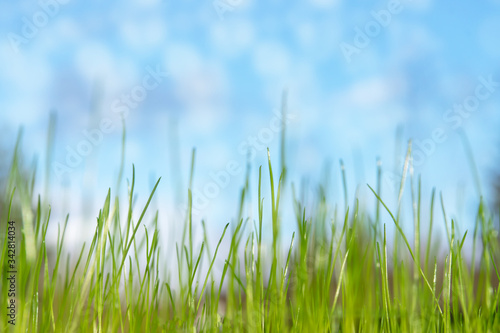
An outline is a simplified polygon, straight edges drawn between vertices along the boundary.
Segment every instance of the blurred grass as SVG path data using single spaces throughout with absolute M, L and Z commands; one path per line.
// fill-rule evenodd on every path
M 493 223 L 497 217 L 488 211 L 481 197 L 473 230 L 459 234 L 453 220 L 449 220 L 441 197 L 441 210 L 445 222 L 447 251 L 444 258 L 436 251 L 443 239 L 432 235 L 434 217 L 437 213 L 435 190 L 429 203 L 422 203 L 421 181 L 414 176 L 409 142 L 401 180 L 398 205 L 394 211 L 387 206 L 382 195 L 382 164 L 377 162 L 377 184 L 370 186 L 376 206 L 374 213 L 361 208 L 357 199 L 350 198 L 345 179 L 347 171 L 341 161 L 344 196 L 343 210 L 327 201 L 328 183 L 326 179 L 318 187 L 313 206 L 307 205 L 291 182 L 291 191 L 286 192 L 285 134 L 281 136 L 280 171 L 274 174 L 270 151 L 268 157 L 269 179 L 263 179 L 262 165 L 259 169 L 257 215 L 248 210 L 250 167 L 237 202 L 238 212 L 234 223 L 225 225 L 216 244 L 211 244 L 204 221 L 192 221 L 192 190 L 196 155 L 193 149 L 187 190 L 188 208 L 184 220 L 182 237 L 177 239 L 175 255 L 161 252 L 158 211 L 146 213 L 159 184 L 158 179 L 137 220 L 134 213 L 136 172 L 133 167 L 126 198 L 114 195 L 122 184 L 126 135 L 123 131 L 121 167 L 114 191 L 110 188 L 97 216 L 93 238 L 86 241 L 78 253 L 67 253 L 64 243 L 69 217 L 57 229 L 57 234 L 48 233 L 51 213 L 47 188 L 43 197 L 34 192 L 36 168 L 23 165 L 20 144 L 22 135 L 20 131 L 1 199 L 1 229 L 6 231 L 7 221 L 16 220 L 17 309 L 16 326 L 9 325 L 4 305 L 0 325 L 4 332 L 107 332 L 224 331 L 261 332 L 297 331 L 357 331 L 494 332 L 500 330 L 498 303 L 500 297 L 498 263 L 499 254 L 498 233 Z M 413 221 L 413 239 L 408 239 L 402 228 L 401 206 L 405 186 L 411 186 Z M 283 200 L 291 201 L 297 232 L 283 234 L 283 213 L 281 208 Z M 7 272 L 7 232 L 2 238 L 2 254 L 0 262 L 3 272 Z M 47 154 L 51 156 L 55 118 L 50 119 Z M 8 303 L 7 280 L 2 278 L 0 295 L 3 305 Z M 197 243 L 193 234 L 195 224 L 201 224 L 204 233 L 203 242 Z M 271 244 L 267 244 L 263 238 L 267 224 L 272 228 Z M 384 220 L 397 230 L 391 241 Z M 216 262 L 223 262 L 222 274 L 216 274 L 213 269 Z M 176 260 L 176 270 L 167 272 L 167 262 Z M 47 239 L 57 238 L 55 249 L 48 248 Z M 464 241 L 472 237 L 472 249 L 464 250 Z M 430 221 L 422 221 L 422 210 L 429 211 Z M 270 216 L 264 216 L 264 206 L 272 207 Z M 50 177 L 47 166 L 45 173 L 47 185 Z M 286 113 L 286 93 L 282 102 Z M 229 243 L 228 249 L 220 246 L 223 242 Z M 423 233 L 423 225 L 430 225 Z

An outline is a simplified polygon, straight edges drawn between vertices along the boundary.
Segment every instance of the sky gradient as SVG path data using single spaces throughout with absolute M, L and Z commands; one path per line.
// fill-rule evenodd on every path
M 484 194 L 490 194 L 491 176 L 499 164 L 500 86 L 500 0 L 453 2 L 427 1 L 344 1 L 340 0 L 276 1 L 217 0 L 213 1 L 53 1 L 0 3 L 0 125 L 3 147 L 12 147 L 18 127 L 24 126 L 24 149 L 29 162 L 36 153 L 42 167 L 50 112 L 57 113 L 56 137 L 51 168 L 51 192 L 60 213 L 71 209 L 75 222 L 94 217 L 109 187 L 115 186 L 119 167 L 122 118 L 126 121 L 127 132 L 125 177 L 131 178 L 131 163 L 135 164 L 141 205 L 146 199 L 155 178 L 163 176 L 157 204 L 173 210 L 185 201 L 192 147 L 196 147 L 194 193 L 200 203 L 196 216 L 221 226 L 236 215 L 238 190 L 243 186 L 248 149 L 251 153 L 252 194 L 255 198 L 259 164 L 267 171 L 267 146 L 277 167 L 279 163 L 280 112 L 283 90 L 288 92 L 287 140 L 289 180 L 300 185 L 306 178 L 314 189 L 326 167 L 330 171 L 332 203 L 343 204 L 339 160 L 345 161 L 351 197 L 357 188 L 370 206 L 373 202 L 365 183 L 375 184 L 377 157 L 384 163 L 384 195 L 393 199 L 396 195 L 391 179 L 399 176 L 407 140 L 414 139 L 415 174 L 422 174 L 422 188 L 426 199 L 434 186 L 442 193 L 455 216 L 471 216 L 476 208 L 478 197 L 460 135 L 463 131 L 468 137 L 482 181 Z M 400 149 L 395 137 L 400 127 Z

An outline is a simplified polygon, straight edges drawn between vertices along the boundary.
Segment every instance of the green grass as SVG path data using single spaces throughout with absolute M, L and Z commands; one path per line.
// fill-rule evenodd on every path
M 7 181 L 1 220 L 1 229 L 6 231 L 12 214 L 16 215 L 16 326 L 9 325 L 4 305 L 0 319 L 1 330 L 7 332 L 165 332 L 173 331 L 316 332 L 377 332 L 421 331 L 426 332 L 494 332 L 500 330 L 498 303 L 500 298 L 498 260 L 500 255 L 497 232 L 492 222 L 499 217 L 490 214 L 481 198 L 473 228 L 460 233 L 454 220 L 449 220 L 441 196 L 441 207 L 446 233 L 444 240 L 433 234 L 433 224 L 438 212 L 434 190 L 429 203 L 422 202 L 421 181 L 413 176 L 410 142 L 403 170 L 397 207 L 390 209 L 384 201 L 381 163 L 377 165 L 377 183 L 369 186 L 376 209 L 372 212 L 362 208 L 357 199 L 348 196 L 345 167 L 341 163 L 344 197 L 342 209 L 327 200 L 326 181 L 319 186 L 313 205 L 307 205 L 293 183 L 286 184 L 285 143 L 282 135 L 280 173 L 273 169 L 269 150 L 267 165 L 258 168 L 258 193 L 257 214 L 248 210 L 250 170 L 246 175 L 239 201 L 233 204 L 239 209 L 235 221 L 224 225 L 214 220 L 210 225 L 220 226 L 218 241 L 209 238 L 205 221 L 192 220 L 192 189 L 194 178 L 195 153 L 193 149 L 188 188 L 185 193 L 188 203 L 182 235 L 176 240 L 175 253 L 161 252 L 159 213 L 148 210 L 159 183 L 159 178 L 143 207 L 135 207 L 136 168 L 129 177 L 127 198 L 117 196 L 122 179 L 125 161 L 122 157 L 117 185 L 109 191 L 93 225 L 94 233 L 77 252 L 68 253 L 65 246 L 65 233 L 70 217 L 57 227 L 57 232 L 49 233 L 51 214 L 49 202 L 34 192 L 36 168 L 22 168 L 19 135 Z M 413 221 L 403 220 L 401 211 L 405 186 L 411 187 Z M 8 232 L 4 232 L 0 262 L 3 272 L 8 271 Z M 0 296 L 2 304 L 8 304 L 8 281 L 2 277 Z M 284 221 L 283 201 L 289 201 L 295 221 Z M 282 226 L 286 224 L 296 224 L 295 233 L 285 234 Z M 203 230 L 203 243 L 195 242 L 194 229 Z M 413 224 L 412 239 L 402 230 Z M 48 248 L 48 239 L 57 239 L 55 248 Z M 444 256 L 438 254 L 439 243 L 446 252 Z M 173 271 L 168 264 L 173 260 L 178 268 Z M 269 170 L 269 179 L 265 179 L 263 167 Z M 393 237 L 388 237 L 388 228 L 396 231 Z M 270 216 L 265 216 L 264 207 L 270 208 Z M 421 220 L 422 215 L 430 216 L 430 220 Z M 466 238 L 472 246 L 464 248 Z

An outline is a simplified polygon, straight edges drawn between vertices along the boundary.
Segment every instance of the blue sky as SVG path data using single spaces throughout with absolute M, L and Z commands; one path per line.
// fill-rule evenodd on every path
M 0 124 L 8 147 L 20 124 L 25 128 L 24 147 L 28 155 L 38 154 L 42 164 L 49 110 L 56 110 L 58 117 L 54 162 L 64 165 L 69 149 L 88 148 L 82 141 L 104 121 L 105 127 L 114 126 L 114 130 L 95 136 L 90 153 L 61 177 L 53 169 L 52 178 L 53 197 L 68 193 L 59 201 L 60 211 L 71 208 L 76 220 L 84 220 L 87 208 L 96 211 L 109 186 L 114 186 L 120 158 L 120 118 L 117 106 L 124 106 L 123 93 L 137 96 L 125 117 L 128 132 L 126 176 L 130 178 L 132 161 L 136 165 L 140 196 L 145 201 L 153 177 L 163 176 L 158 205 L 173 208 L 176 204 L 174 193 L 178 186 L 186 187 L 191 149 L 197 148 L 195 189 L 202 193 L 215 174 L 227 171 L 229 162 L 234 174 L 199 214 L 221 226 L 236 214 L 235 198 L 243 182 L 245 161 L 242 147 L 254 146 L 256 154 L 252 164 L 252 180 L 255 185 L 258 166 L 266 162 L 266 146 L 270 147 L 273 158 L 278 163 L 279 132 L 272 129 L 283 91 L 287 88 L 290 119 L 287 132 L 289 152 L 290 179 L 299 184 L 304 176 L 313 184 L 319 180 L 325 161 L 331 161 L 332 201 L 342 203 L 338 162 L 341 157 L 346 165 L 352 196 L 357 184 L 375 183 L 376 157 L 382 158 L 387 177 L 398 172 L 394 168 L 396 128 L 401 125 L 404 144 L 410 136 L 420 144 L 421 162 L 414 171 L 423 175 L 423 189 L 427 197 L 434 186 L 443 193 L 452 211 L 471 216 L 478 201 L 458 131 L 463 129 L 470 140 L 486 194 L 491 174 L 500 159 L 498 145 L 500 89 L 493 82 L 500 82 L 500 42 L 500 1 L 460 1 L 452 3 L 432 0 L 412 1 L 353 1 L 333 0 L 256 2 L 247 0 L 213 1 L 59 1 L 1 2 L 0 18 Z M 170 150 L 175 123 L 178 127 L 180 174 L 173 176 Z M 144 89 L 144 79 L 152 71 L 169 73 L 152 89 Z M 478 89 L 482 97 L 472 112 L 455 113 L 454 105 L 474 101 Z M 346 44 L 358 50 L 349 56 L 344 53 Z M 395 197 L 387 180 L 386 196 Z M 371 200 L 363 184 L 360 193 Z M 266 142 L 251 143 L 260 137 Z

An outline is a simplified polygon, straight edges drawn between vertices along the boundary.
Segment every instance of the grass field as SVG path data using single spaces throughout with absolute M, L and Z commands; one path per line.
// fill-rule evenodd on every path
M 274 169 L 269 152 L 269 163 L 258 168 L 258 202 L 253 205 L 258 210 L 251 214 L 247 211 L 249 175 L 234 206 L 240 209 L 235 221 L 220 228 L 220 240 L 209 239 L 204 222 L 191 219 L 193 172 L 195 154 L 193 150 L 189 187 L 185 193 L 189 204 L 184 220 L 183 234 L 177 238 L 176 251 L 169 259 L 175 258 L 178 270 L 167 271 L 159 231 L 158 212 L 146 212 L 161 180 L 159 178 L 144 207 L 135 207 L 135 170 L 128 177 L 128 197 L 117 197 L 117 188 L 110 188 L 101 209 L 96 213 L 95 233 L 77 253 L 68 254 L 64 242 L 68 219 L 57 227 L 57 233 L 49 233 L 50 205 L 34 191 L 36 170 L 22 170 L 19 160 L 21 153 L 17 144 L 7 181 L 1 218 L 2 235 L 1 330 L 7 332 L 132 332 L 208 331 L 277 332 L 286 331 L 309 332 L 419 332 L 500 332 L 499 304 L 498 235 L 493 223 L 499 218 L 489 212 L 482 200 L 470 230 L 459 234 L 454 221 L 448 218 L 441 198 L 433 192 L 431 202 L 422 202 L 420 179 L 413 176 L 409 143 L 400 186 L 399 206 L 391 209 L 384 203 L 381 165 L 377 165 L 378 179 L 376 184 L 369 184 L 376 207 L 373 212 L 362 209 L 354 197 L 345 197 L 346 206 L 327 202 L 324 188 L 320 185 L 313 206 L 308 206 L 300 199 L 292 180 L 287 179 L 283 156 L 280 170 Z M 284 234 L 282 205 L 284 201 L 291 202 L 294 212 L 295 233 Z M 403 221 L 401 210 L 403 188 L 411 187 L 413 220 Z M 438 213 L 445 217 L 446 237 L 433 236 L 433 219 Z M 194 242 L 193 228 L 205 230 L 204 243 Z M 9 270 L 15 270 L 15 297 L 8 296 L 11 289 Z M 15 299 L 15 325 L 9 324 L 10 302 Z M 402 223 L 413 225 L 411 238 L 403 233 Z M 272 230 L 272 242 L 264 244 L 263 230 Z M 214 274 L 214 263 L 223 263 L 222 274 Z M 47 239 L 57 239 L 56 248 L 48 248 Z M 447 254 L 439 256 L 436 247 L 440 244 Z M 472 248 L 463 248 L 465 239 L 471 240 Z M 386 230 L 390 227 L 397 231 L 391 238 Z M 13 223 L 7 223 L 13 214 L 20 217 Z M 264 214 L 264 206 L 271 207 L 269 217 Z M 123 182 L 123 160 L 118 185 Z M 423 210 L 431 220 L 421 220 Z M 344 185 L 347 170 L 341 169 Z M 221 246 L 222 241 L 231 245 L 227 248 Z M 270 177 L 263 178 L 267 167 Z

